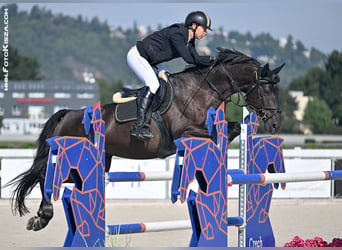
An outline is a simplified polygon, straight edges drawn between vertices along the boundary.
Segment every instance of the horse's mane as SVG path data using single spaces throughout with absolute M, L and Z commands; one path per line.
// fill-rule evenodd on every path
M 223 62 L 233 64 L 237 64 L 250 62 L 258 66 L 261 64 L 255 59 L 251 57 L 246 55 L 239 51 L 234 49 L 233 50 L 221 48 L 217 48 L 218 52 L 217 53 L 217 61 L 219 62 Z
M 217 63 L 223 62 L 224 63 L 229 63 L 230 65 L 237 64 L 247 63 L 249 62 L 257 66 L 261 65 L 260 64 L 256 59 L 246 55 L 243 53 L 239 51 L 234 49 L 232 50 L 219 47 L 218 49 L 217 47 L 217 54 L 216 59 L 217 57 Z M 200 68 L 206 68 L 204 67 L 194 66 L 190 66 L 183 71 L 187 72 L 199 69 Z

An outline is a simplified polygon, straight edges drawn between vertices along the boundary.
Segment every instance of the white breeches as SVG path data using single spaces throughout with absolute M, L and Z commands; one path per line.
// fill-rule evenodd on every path
M 136 46 L 133 46 L 129 51 L 127 55 L 127 62 L 132 71 L 136 74 L 139 79 L 144 82 L 145 85 L 149 87 L 151 92 L 154 94 L 156 93 L 159 87 L 159 82 L 155 72 L 151 65 L 149 64 L 147 60 L 140 55 L 138 51 Z

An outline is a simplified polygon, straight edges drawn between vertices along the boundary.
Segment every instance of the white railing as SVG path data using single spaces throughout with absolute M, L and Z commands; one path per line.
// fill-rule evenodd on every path
M 306 172 L 312 172 L 334 170 L 336 159 L 342 159 L 342 150 L 334 149 L 306 149 L 297 148 L 293 149 L 284 149 L 285 168 L 287 173 Z M 170 199 L 170 182 L 152 182 L 128 183 L 111 183 L 107 185 L 106 190 L 107 198 L 112 199 Z M 5 184 L 10 180 L 31 166 L 35 152 L 33 149 L 0 149 L 0 180 L 1 198 L 6 199 L 10 198 L 11 192 L 11 188 L 1 188 Z M 334 181 L 330 182 L 323 182 L 288 183 L 286 190 L 275 190 L 274 194 L 274 198 L 334 198 Z M 173 172 L 174 158 L 172 156 L 165 159 L 159 159 L 140 161 L 142 160 L 131 160 L 113 157 L 111 171 L 138 171 Z M 228 153 L 228 169 L 236 169 L 239 165 L 239 149 L 230 149 Z M 41 198 L 39 186 L 36 186 L 30 196 L 30 198 Z M 230 198 L 237 198 L 238 192 L 234 186 L 227 191 Z

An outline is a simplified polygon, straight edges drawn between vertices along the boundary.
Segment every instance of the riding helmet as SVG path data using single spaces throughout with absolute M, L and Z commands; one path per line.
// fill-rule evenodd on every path
M 203 26 L 210 30 L 211 30 L 211 20 L 209 16 L 205 13 L 201 11 L 195 11 L 188 14 L 185 20 L 185 25 L 187 26 L 191 26 L 192 23 L 195 23 Z

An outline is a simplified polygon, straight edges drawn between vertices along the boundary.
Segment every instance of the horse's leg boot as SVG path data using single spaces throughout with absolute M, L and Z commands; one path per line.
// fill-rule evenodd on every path
M 132 129 L 131 134 L 131 135 L 136 137 L 139 139 L 144 140 L 152 138 L 153 136 L 150 130 L 150 126 L 145 122 L 152 120 L 149 118 L 148 120 L 148 112 L 152 104 L 154 95 L 149 89 L 149 87 L 145 87 L 142 91 L 138 99 L 137 118 L 137 120 Z

